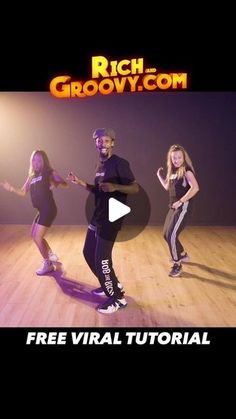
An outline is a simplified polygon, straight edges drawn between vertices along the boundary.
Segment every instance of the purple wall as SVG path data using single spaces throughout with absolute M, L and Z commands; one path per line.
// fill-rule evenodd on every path
M 136 179 L 148 194 L 152 207 L 150 224 L 162 224 L 167 210 L 168 196 L 157 179 L 156 170 L 161 165 L 165 167 L 167 150 L 171 144 L 178 143 L 185 147 L 193 160 L 201 190 L 195 200 L 195 210 L 193 215 L 192 224 L 216 225 L 236 225 L 236 201 L 235 197 L 236 167 L 235 163 L 236 147 L 235 143 L 236 121 L 236 92 L 158 92 L 116 94 L 104 96 L 99 95 L 83 99 L 57 99 L 47 92 L 31 93 L 12 92 L 0 94 L 0 125 L 1 129 L 0 152 L 0 180 L 6 179 L 15 186 L 22 186 L 27 176 L 30 153 L 37 148 L 45 149 L 54 167 L 64 178 L 71 169 L 92 184 L 97 157 L 97 153 L 91 136 L 94 128 L 110 126 L 116 131 L 117 137 L 114 153 L 129 160 Z M 58 215 L 55 224 L 86 224 L 85 207 L 87 192 L 72 184 L 68 190 L 56 190 L 54 194 L 58 209 Z M 0 188 L 0 223 L 30 224 L 35 214 L 29 197 L 21 198 Z

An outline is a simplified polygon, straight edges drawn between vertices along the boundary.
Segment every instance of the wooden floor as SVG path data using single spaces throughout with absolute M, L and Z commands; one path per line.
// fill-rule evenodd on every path
M 184 264 L 182 277 L 171 279 L 168 275 L 171 266 L 167 245 L 162 237 L 162 227 L 148 227 L 134 239 L 124 242 L 116 242 L 113 252 L 113 261 L 117 275 L 125 288 L 128 307 L 110 315 L 99 314 L 94 308 L 105 298 L 91 296 L 91 290 L 99 285 L 86 264 L 82 252 L 86 230 L 86 226 L 53 226 L 49 232 L 47 238 L 53 249 L 60 257 L 56 272 L 50 275 L 40 277 L 35 274 L 35 270 L 41 266 L 41 258 L 34 244 L 29 237 L 30 226 L 20 225 L 0 225 L 0 327 L 15 327 L 201 327 L 236 326 L 236 227 L 187 227 L 181 236 L 181 240 L 191 257 L 190 262 Z

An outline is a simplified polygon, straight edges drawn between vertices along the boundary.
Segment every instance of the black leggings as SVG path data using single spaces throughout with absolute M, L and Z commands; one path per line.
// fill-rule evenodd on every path
M 90 268 L 94 274 L 98 279 L 103 290 L 108 297 L 122 298 L 124 294 L 118 286 L 119 282 L 116 276 L 113 268 L 112 259 L 112 249 L 118 233 L 116 230 L 109 233 L 109 240 L 105 240 L 101 230 L 97 229 L 94 225 L 89 225 L 85 241 L 83 252 L 85 258 Z
M 173 260 L 177 262 L 181 260 L 181 254 L 183 253 L 184 249 L 178 237 L 185 227 L 189 217 L 190 213 L 190 209 L 191 205 L 189 205 L 189 201 L 187 201 L 179 208 L 175 210 L 171 208 L 168 212 L 165 221 L 163 231 L 163 235 L 169 246 L 170 252 Z

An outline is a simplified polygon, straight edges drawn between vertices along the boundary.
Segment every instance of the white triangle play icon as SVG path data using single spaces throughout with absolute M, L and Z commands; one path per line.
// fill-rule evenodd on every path
M 109 198 L 109 209 L 108 213 L 109 221 L 112 222 L 113 222 L 127 214 L 131 211 L 131 208 L 124 204 L 114 198 Z

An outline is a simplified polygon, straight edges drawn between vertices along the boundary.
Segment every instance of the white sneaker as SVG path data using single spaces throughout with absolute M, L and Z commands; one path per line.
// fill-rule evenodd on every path
M 127 302 L 125 298 L 117 299 L 113 298 L 115 297 L 111 297 L 105 302 L 97 307 L 97 311 L 104 314 L 111 314 L 122 308 L 124 308 L 128 306 Z
M 186 251 L 182 256 L 181 254 L 181 260 L 179 261 L 184 262 L 188 262 L 190 261 L 190 257 L 187 253 Z M 175 263 L 175 261 L 171 258 L 169 259 L 171 263 L 172 262 Z
M 51 261 L 47 260 L 44 260 L 43 266 L 39 269 L 36 272 L 37 275 L 43 275 L 52 271 L 54 271 L 54 267 Z
M 184 262 L 189 262 L 190 260 L 190 259 L 189 255 L 185 252 L 185 254 L 183 255 L 181 255 L 181 261 Z
M 51 249 L 48 253 L 49 260 L 52 262 L 57 262 L 59 260 L 58 256 L 54 253 L 53 252 Z

